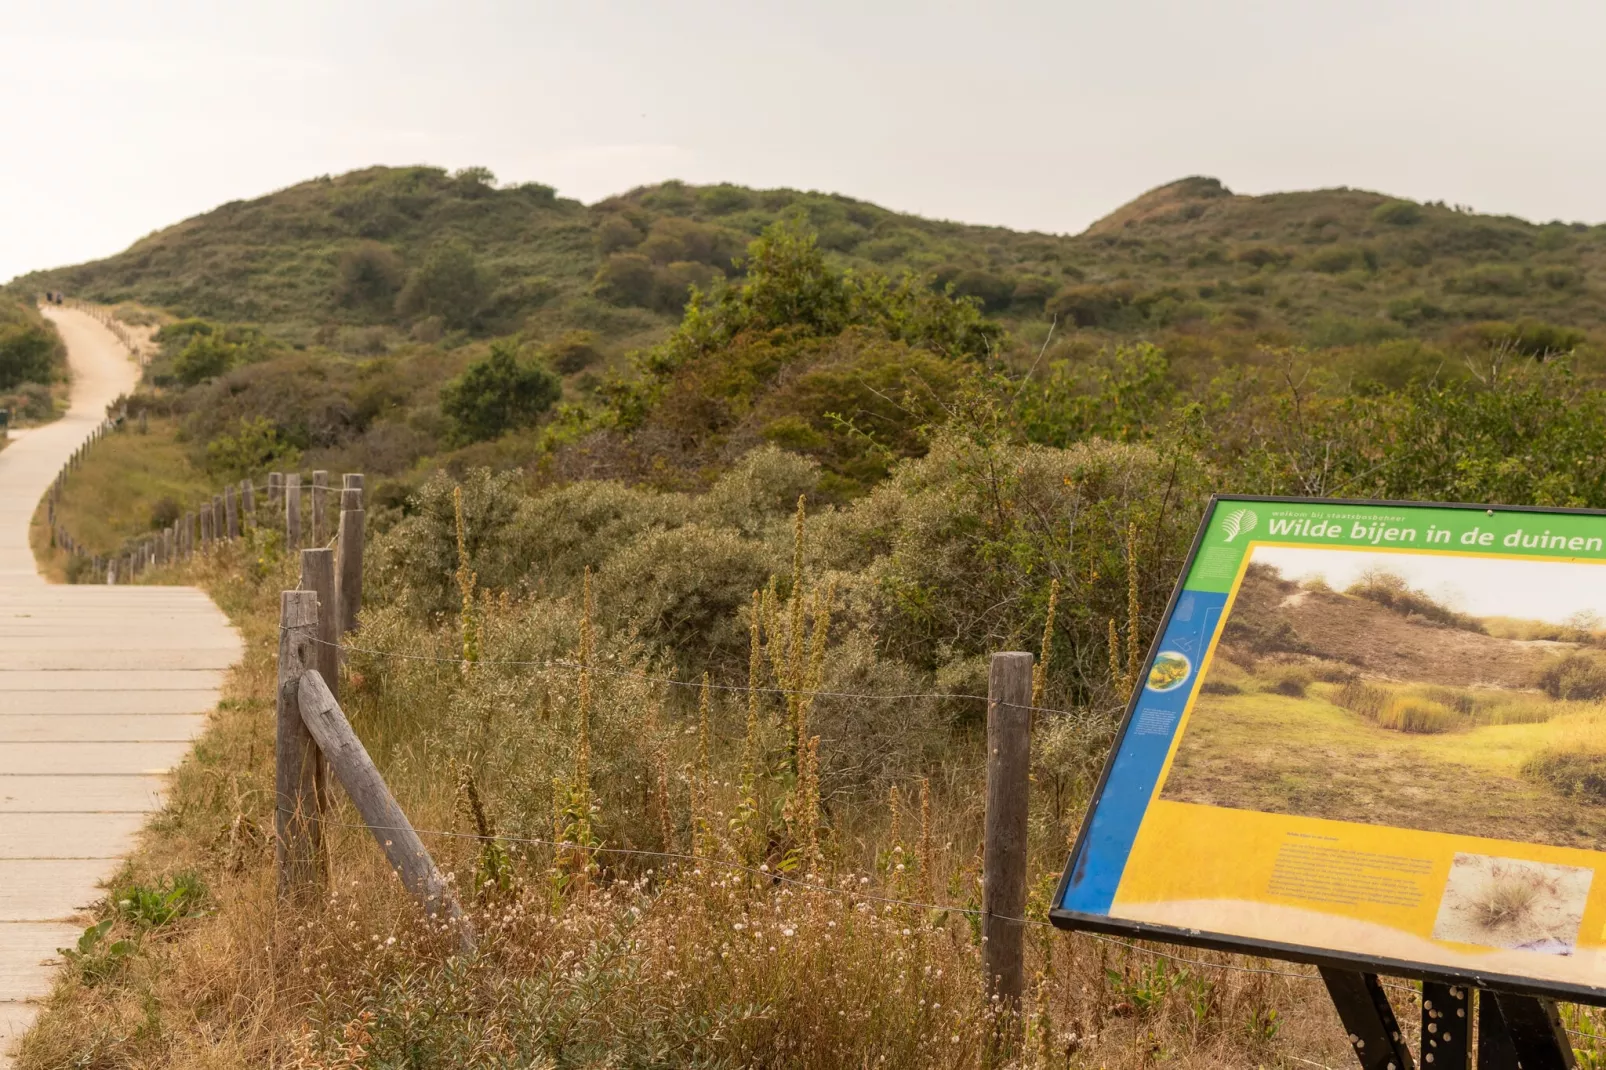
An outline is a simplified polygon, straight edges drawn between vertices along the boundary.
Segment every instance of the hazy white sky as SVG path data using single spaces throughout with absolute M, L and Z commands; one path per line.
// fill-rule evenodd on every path
M 985 4 L 854 2 L 641 3 L 427 0 L 0 0 L 0 276 L 106 255 L 148 232 L 223 202 L 371 163 L 490 166 L 503 181 L 542 181 L 585 201 L 665 178 L 833 190 L 934 217 L 1072 233 L 1145 189 L 1188 174 L 1212 174 L 1242 193 L 1346 185 L 1539 219 L 1606 220 L 1606 65 L 1600 62 L 1606 7 L 1597 0 L 1125 0 L 998 0 Z
M 1606 562 L 1577 564 L 1447 555 L 1436 555 L 1312 548 L 1257 546 L 1251 559 L 1276 566 L 1286 579 L 1300 580 L 1320 575 L 1336 590 L 1346 590 L 1368 568 L 1381 567 L 1404 577 L 1411 586 L 1460 611 L 1477 616 L 1506 616 L 1564 624 L 1574 613 L 1589 612 L 1606 619 Z

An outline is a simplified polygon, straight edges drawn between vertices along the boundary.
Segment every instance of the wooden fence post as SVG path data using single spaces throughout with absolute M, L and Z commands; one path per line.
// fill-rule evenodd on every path
M 256 503 L 253 484 L 249 478 L 242 480 L 240 484 L 241 503 L 245 526 L 254 528 L 256 524 Z
M 322 871 L 320 802 L 317 779 L 319 752 L 301 717 L 298 685 L 306 670 L 316 667 L 317 597 L 313 591 L 286 591 L 281 594 L 281 629 L 278 659 L 275 758 L 275 821 L 279 892 L 283 895 L 298 896 L 318 888 Z
M 181 553 L 185 559 L 189 559 L 194 554 L 195 528 L 196 519 L 194 512 L 186 512 L 183 519 L 180 539 L 181 543 Z
M 285 504 L 285 525 L 287 549 L 299 549 L 301 542 L 301 494 L 299 473 L 286 473 L 283 489 Z
M 312 541 L 314 546 L 321 546 L 326 543 L 328 534 L 326 524 L 327 507 L 326 503 L 328 487 L 328 470 L 315 470 L 312 474 L 311 505 L 312 509 Z
M 1024 919 L 1025 915 L 1033 655 L 1021 651 L 993 654 L 989 674 L 987 730 L 987 770 L 983 872 L 983 963 L 988 994 L 999 1001 L 1001 1010 L 1012 1016 L 1010 1046 L 1017 1049 L 1021 1035 L 1020 1007 L 1024 986 Z
M 227 529 L 222 495 L 214 495 L 212 500 L 213 536 L 215 541 L 223 541 L 227 535 Z
M 283 474 L 279 472 L 270 472 L 268 476 L 268 482 L 267 493 L 269 510 L 275 509 L 282 505 L 283 485 Z
M 209 551 L 211 542 L 214 536 L 212 512 L 209 505 L 204 505 L 199 509 L 200 523 L 200 533 L 201 545 L 203 552 Z
M 338 533 L 337 599 L 339 607 L 339 637 L 355 631 L 362 602 L 363 562 L 365 514 L 363 506 L 363 476 L 359 474 L 345 474 L 343 484 Z
M 306 724 L 339 783 L 346 789 L 360 816 L 380 844 L 394 871 L 430 917 L 444 916 L 456 924 L 461 948 L 466 952 L 473 949 L 474 934 L 457 901 L 407 817 L 394 798 L 320 674 L 307 673 L 299 680 L 299 706 Z
M 227 532 L 229 539 L 237 539 L 240 533 L 239 516 L 235 495 L 235 487 L 230 483 L 224 487 L 224 504 Z
M 322 674 L 331 693 L 338 697 L 338 652 L 339 622 L 333 549 L 319 547 L 301 550 L 300 590 L 313 592 L 317 595 L 318 607 L 317 647 L 311 667 L 315 668 Z

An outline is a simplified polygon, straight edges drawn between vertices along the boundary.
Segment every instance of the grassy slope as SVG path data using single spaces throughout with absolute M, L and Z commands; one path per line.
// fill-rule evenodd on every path
M 171 419 L 153 418 L 144 434 L 131 427 L 107 436 L 91 450 L 90 460 L 69 476 L 57 513 L 58 520 L 91 555 L 120 552 L 126 539 L 152 531 L 151 509 L 165 498 L 190 509 L 215 489 L 204 473 L 194 468 L 184 447 L 177 441 L 174 424 Z M 42 565 L 59 573 L 65 554 L 50 551 L 42 502 L 31 532 L 34 546 Z
M 1593 849 L 1606 842 L 1606 808 L 1581 804 L 1520 775 L 1523 763 L 1540 751 L 1562 744 L 1599 724 L 1600 715 L 1570 714 L 1539 724 L 1489 725 L 1441 735 L 1411 735 L 1384 729 L 1327 700 L 1335 685 L 1319 684 L 1302 700 L 1274 694 L 1204 695 L 1196 702 L 1185 738 L 1164 791 L 1167 798 L 1248 809 Z
M 1044 321 L 1043 292 L 1099 286 L 1130 287 L 1132 299 L 1101 323 L 1114 334 L 1146 333 L 1182 325 L 1281 331 L 1324 345 L 1406 334 L 1437 336 L 1467 321 L 1535 317 L 1592 331 L 1606 327 L 1606 308 L 1596 278 L 1606 259 L 1606 227 L 1531 223 L 1422 205 L 1409 223 L 1378 215 L 1386 195 L 1345 189 L 1252 196 L 1232 195 L 1211 179 L 1185 179 L 1144 195 L 1075 237 L 924 220 L 838 195 L 669 184 L 641 189 L 591 206 L 547 196 L 541 188 L 492 189 L 424 168 L 375 168 L 308 182 L 251 201 L 233 202 L 146 237 L 108 260 L 23 277 L 18 288 L 56 287 L 104 301 L 134 298 L 191 315 L 264 323 L 295 338 L 320 325 L 401 324 L 387 309 L 342 307 L 334 298 L 339 251 L 365 239 L 387 243 L 410 267 L 443 238 L 469 242 L 495 277 L 503 330 L 532 321 L 542 333 L 577 327 L 595 331 L 609 344 L 638 344 L 670 325 L 665 312 L 611 306 L 586 294 L 605 255 L 598 240 L 608 222 L 627 217 L 644 235 L 675 221 L 694 221 L 741 243 L 780 216 L 802 217 L 840 261 L 856 267 L 929 272 L 989 299 L 989 310 L 1021 325 Z M 1038 280 L 1032 292 L 1009 293 L 1023 280 Z

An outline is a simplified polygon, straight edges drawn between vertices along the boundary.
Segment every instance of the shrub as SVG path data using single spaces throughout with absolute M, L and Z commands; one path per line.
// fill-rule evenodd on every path
M 1380 567 L 1372 567 L 1363 572 L 1356 582 L 1347 589 L 1348 594 L 1369 600 L 1404 616 L 1415 616 L 1446 626 L 1484 634 L 1486 629 L 1479 619 L 1455 611 L 1441 604 L 1425 593 L 1412 589 L 1403 577 Z
M 619 214 L 610 214 L 599 223 L 596 232 L 596 240 L 599 251 L 606 256 L 636 247 L 643 241 L 645 234 L 628 218 Z
M 206 445 L 206 466 L 209 472 L 228 480 L 236 480 L 255 476 L 278 462 L 293 462 L 299 452 L 283 440 L 277 427 L 264 416 L 238 419 L 233 431 L 217 435 Z M 174 502 L 175 520 L 178 506 Z
M 1309 259 L 1309 266 L 1312 270 L 1329 274 L 1337 274 L 1351 269 L 1362 261 L 1361 250 L 1347 246 L 1333 246 L 1314 253 Z
M 1460 272 L 1447 279 L 1445 285 L 1447 290 L 1471 295 L 1517 296 L 1525 293 L 1528 287 L 1528 280 L 1524 271 L 1518 268 L 1502 265 L 1484 264 Z
M 224 374 L 241 361 L 241 346 L 226 341 L 220 333 L 195 334 L 173 362 L 172 372 L 177 381 L 186 386 L 192 386 Z
M 1551 787 L 1564 796 L 1595 804 L 1606 804 L 1606 753 L 1548 748 L 1531 757 L 1522 768 L 1522 775 Z
M 1013 298 L 1016 285 L 1012 278 L 981 269 L 967 269 L 956 276 L 950 285 L 955 296 L 973 298 L 980 302 L 984 309 L 991 312 L 1001 311 L 1008 308 Z
M 1047 301 L 1057 292 L 1057 285 L 1053 280 L 1039 276 L 1027 276 L 1020 279 L 1015 285 L 1011 300 L 1012 307 L 1018 312 L 1031 313 L 1040 313 L 1045 309 Z
M 1592 653 L 1570 652 L 1546 662 L 1538 671 L 1536 685 L 1553 699 L 1572 700 L 1593 700 L 1606 696 L 1606 660 Z
M 715 280 L 722 277 L 718 270 L 703 263 L 695 261 L 675 261 L 654 272 L 652 307 L 664 313 L 678 313 L 683 311 L 693 289 L 707 290 Z
M 1374 221 L 1391 226 L 1409 226 L 1419 223 L 1424 217 L 1424 212 L 1418 204 L 1405 200 L 1394 200 L 1383 203 L 1373 210 L 1372 217 Z
M 742 538 L 738 531 L 693 523 L 668 530 L 649 531 L 621 548 L 604 563 L 598 577 L 597 602 L 599 612 L 675 654 L 689 670 L 720 662 L 745 664 L 749 631 L 739 612 L 748 605 L 751 597 L 783 563 L 766 545 Z
M 388 245 L 372 240 L 360 242 L 341 251 L 337 259 L 334 297 L 337 303 L 349 307 L 378 307 L 388 310 L 394 303 L 397 294 L 405 279 L 405 269 L 400 256 Z
M 9 390 L 24 382 L 45 383 L 54 378 L 56 367 L 62 356 L 62 346 L 50 324 L 30 309 L 19 306 L 6 307 L 0 302 L 0 390 Z
M 602 357 L 596 346 L 595 336 L 591 331 L 576 330 L 568 331 L 546 349 L 546 360 L 552 370 L 561 375 L 572 375 L 584 370 L 597 362 Z
M 650 259 L 639 253 L 614 253 L 602 264 L 593 280 L 591 289 L 599 298 L 615 305 L 645 307 L 653 307 L 656 290 L 656 274 Z
M 721 269 L 728 268 L 741 249 L 741 244 L 734 234 L 721 228 L 681 218 L 665 217 L 654 220 L 648 235 L 636 250 L 655 264 L 668 265 L 683 262 L 693 262 Z
M 1121 313 L 1132 301 L 1137 290 L 1130 283 L 1108 285 L 1092 284 L 1070 286 L 1063 289 L 1047 303 L 1045 310 L 1079 327 L 1096 327 L 1112 325 Z
M 1460 722 L 1454 711 L 1441 704 L 1427 699 L 1406 695 L 1394 695 L 1387 700 L 1377 718 L 1377 722 L 1380 727 L 1408 733 L 1430 734 L 1447 732 L 1457 727 Z
M 561 385 L 552 373 L 534 364 L 519 361 L 513 343 L 500 342 L 492 344 L 489 356 L 469 366 L 464 373 L 444 386 L 440 393 L 442 411 L 452 423 L 455 439 L 462 443 L 494 439 L 509 431 L 532 424 L 555 403 L 561 394 Z
M 1304 698 L 1312 680 L 1311 674 L 1303 666 L 1293 665 L 1282 665 L 1274 668 L 1266 674 L 1268 691 L 1279 695 L 1296 698 Z
M 174 524 L 183 514 L 183 508 L 177 500 L 170 496 L 163 496 L 155 502 L 151 509 L 149 526 L 153 530 L 162 530 Z
M 1507 349 L 1526 356 L 1543 357 L 1571 352 L 1587 339 L 1583 331 L 1536 320 L 1524 320 L 1513 323 L 1494 321 L 1475 324 L 1456 333 L 1456 340 L 1490 349 Z
M 409 319 L 439 316 L 448 328 L 462 328 L 471 325 L 490 294 L 490 279 L 468 246 L 460 241 L 447 241 L 432 248 L 410 276 L 396 299 L 396 313 Z
M 1384 688 L 1369 684 L 1358 678 L 1346 683 L 1336 691 L 1332 698 L 1334 704 L 1372 720 L 1379 720 L 1391 694 Z

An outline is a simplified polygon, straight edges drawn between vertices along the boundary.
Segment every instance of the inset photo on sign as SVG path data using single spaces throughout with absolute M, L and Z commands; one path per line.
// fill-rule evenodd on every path
M 1430 551 L 1411 552 L 1255 544 L 1207 666 L 1161 791 L 1162 800 L 1594 850 L 1606 849 L 1606 564 Z M 1565 880 L 1534 900 L 1569 894 Z
M 1574 952 L 1593 874 L 1591 869 L 1466 853 L 1456 853 L 1432 934 L 1434 938 L 1468 944 L 1561 955 Z

